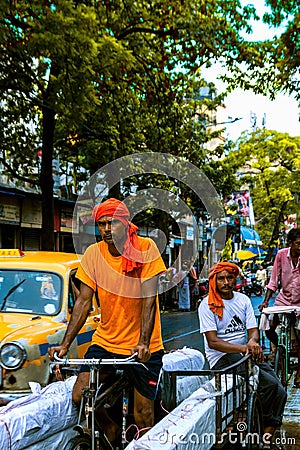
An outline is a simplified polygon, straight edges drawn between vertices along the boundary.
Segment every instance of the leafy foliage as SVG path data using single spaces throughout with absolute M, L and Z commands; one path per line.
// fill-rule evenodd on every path
M 0 30 L 0 99 L 3 111 L 1 121 L 2 159 L 7 171 L 22 182 L 26 179 L 41 190 L 43 203 L 43 249 L 53 249 L 53 199 L 52 160 L 57 152 L 63 162 L 62 169 L 67 173 L 72 164 L 75 186 L 108 162 L 135 152 L 152 151 L 169 153 L 183 157 L 202 169 L 221 192 L 233 186 L 234 180 L 226 165 L 216 162 L 216 156 L 222 156 L 222 147 L 214 154 L 205 148 L 205 143 L 220 132 L 211 133 L 206 120 L 210 113 L 223 103 L 224 95 L 217 95 L 212 85 L 202 78 L 201 67 L 208 66 L 222 57 L 225 66 L 236 73 L 235 82 L 245 87 L 253 87 L 245 78 L 248 70 L 257 81 L 256 90 L 264 90 L 266 85 L 261 78 L 266 62 L 274 65 L 287 81 L 284 61 L 298 66 L 290 42 L 297 46 L 296 21 L 290 23 L 285 40 L 262 43 L 245 40 L 241 32 L 251 33 L 249 20 L 256 16 L 254 7 L 250 5 L 242 8 L 239 0 L 177 0 L 125 1 L 105 0 L 58 0 L 6 1 L 0 3 L 0 17 L 3 24 Z M 274 14 L 264 19 L 274 23 L 281 23 L 292 2 L 282 1 L 273 5 Z M 210 97 L 202 97 L 201 88 L 209 86 Z M 194 199 L 181 188 L 182 195 L 192 204 Z M 42 149 L 41 167 L 37 166 L 37 152 Z M 278 58 L 274 61 L 275 49 L 280 47 Z M 276 77 L 269 81 L 278 87 Z M 247 70 L 239 71 L 241 62 Z M 297 8 L 293 6 L 291 12 L 297 14 Z
M 289 214 L 300 213 L 299 199 L 300 189 L 299 163 L 300 159 L 300 137 L 292 137 L 287 134 L 269 130 L 259 130 L 249 135 L 243 134 L 225 160 L 235 172 L 239 168 L 239 176 L 242 183 L 250 188 L 257 222 L 256 227 L 260 234 L 264 243 L 271 249 L 277 244 L 284 227 L 284 221 Z

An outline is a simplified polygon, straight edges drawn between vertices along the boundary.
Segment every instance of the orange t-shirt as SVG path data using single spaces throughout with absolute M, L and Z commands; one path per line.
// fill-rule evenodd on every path
M 75 276 L 95 291 L 97 287 L 101 310 L 101 319 L 92 339 L 92 343 L 99 345 L 109 351 L 125 355 L 130 355 L 130 350 L 136 346 L 139 340 L 143 300 L 141 287 L 143 282 L 165 271 L 165 265 L 155 244 L 150 238 L 143 238 L 139 236 L 139 242 L 144 261 L 138 276 L 126 276 L 122 270 L 122 256 L 114 257 L 109 253 L 107 244 L 103 241 L 89 246 L 81 260 L 81 264 Z M 149 346 L 151 353 L 163 348 L 158 297 L 156 295 L 156 313 L 154 326 Z

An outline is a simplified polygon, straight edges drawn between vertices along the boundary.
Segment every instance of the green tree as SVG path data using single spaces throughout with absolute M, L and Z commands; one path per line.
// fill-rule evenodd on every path
M 96 1 L 49 0 L 7 1 L 0 4 L 0 17 L 3 24 L 0 30 L 0 99 L 3 109 L 1 128 L 3 159 L 6 163 L 6 170 L 22 181 L 27 177 L 41 189 L 43 205 L 42 249 L 54 249 L 52 159 L 57 151 L 65 160 L 79 165 L 93 172 L 107 162 L 132 152 L 149 150 L 171 153 L 184 157 L 214 175 L 209 166 L 213 158 L 203 145 L 209 138 L 205 112 L 214 110 L 222 101 L 224 96 L 201 99 L 200 88 L 207 85 L 201 76 L 201 68 L 222 57 L 226 66 L 232 69 L 241 60 L 250 70 L 263 66 L 265 52 L 270 49 L 259 43 L 247 42 L 241 32 L 250 30 L 249 19 L 256 14 L 253 6 L 241 7 L 239 0 L 208 0 L 199 2 L 174 0 L 168 2 L 157 0 L 151 2 L 127 0 L 121 3 L 114 0 Z M 37 173 L 37 148 L 42 148 L 41 171 Z
M 240 183 L 250 188 L 257 223 L 256 227 L 269 251 L 267 258 L 271 259 L 274 247 L 278 245 L 278 241 L 284 226 L 284 221 L 288 214 L 297 213 L 299 218 L 300 209 L 299 205 L 300 183 L 299 167 L 300 157 L 300 137 L 293 137 L 287 134 L 269 130 L 259 130 L 250 134 L 246 133 L 240 137 L 235 146 L 226 158 L 226 162 L 234 172 L 239 173 Z
M 300 103 L 299 75 L 300 57 L 300 5 L 298 0 L 265 0 L 265 4 L 269 7 L 268 12 L 265 12 L 262 18 L 263 22 L 274 30 L 274 37 L 260 42 L 256 42 L 253 36 L 253 55 L 247 51 L 246 58 L 247 62 L 245 66 L 243 59 L 237 57 L 235 62 L 231 67 L 231 75 L 224 77 L 232 88 L 239 86 L 244 89 L 267 95 L 273 100 L 279 92 L 284 92 L 294 97 Z M 259 52 L 256 51 L 259 46 L 263 59 L 259 61 Z
M 58 10 L 54 3 L 37 1 L 29 2 L 7 2 L 1 2 L 1 17 L 4 24 L 1 28 L 1 55 L 0 60 L 2 116 L 1 120 L 2 148 L 2 161 L 6 161 L 6 168 L 15 177 L 23 181 L 25 175 L 31 175 L 29 180 L 40 187 L 42 195 L 42 210 L 43 220 L 42 235 L 43 249 L 54 250 L 53 216 L 54 218 L 53 193 L 52 162 L 54 155 L 55 128 L 58 120 L 64 122 L 66 129 L 72 130 L 72 124 L 84 116 L 96 103 L 97 99 L 93 85 L 93 62 L 98 53 L 98 45 L 94 37 L 97 33 L 98 25 L 95 15 L 92 10 L 80 5 L 75 9 L 72 2 L 62 1 Z M 37 152 L 40 147 L 42 151 L 41 171 L 37 174 Z

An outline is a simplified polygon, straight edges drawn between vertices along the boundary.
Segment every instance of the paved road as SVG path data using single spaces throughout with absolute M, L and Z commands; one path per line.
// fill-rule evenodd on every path
M 171 312 L 162 314 L 162 329 L 164 344 L 167 351 L 185 346 L 200 349 L 203 353 L 203 339 L 199 332 L 199 325 L 197 312 Z M 292 388 L 292 379 L 288 388 L 288 401 L 285 409 L 284 420 L 280 436 L 278 433 L 277 438 L 281 440 L 281 443 L 285 445 L 287 450 L 300 450 L 300 389 Z M 262 301 L 263 297 L 252 297 L 251 299 L 254 309 L 256 315 L 259 315 L 258 306 Z M 270 301 L 270 306 L 273 304 Z

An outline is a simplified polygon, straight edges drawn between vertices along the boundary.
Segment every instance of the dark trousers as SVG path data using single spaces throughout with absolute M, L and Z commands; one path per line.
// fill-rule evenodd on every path
M 264 427 L 270 426 L 277 427 L 281 426 L 284 409 L 287 398 L 287 394 L 278 377 L 269 364 L 265 363 L 258 363 L 259 371 L 259 383 L 257 392 L 261 401 L 263 413 Z M 243 356 L 240 354 L 226 354 L 218 360 L 212 369 L 217 370 L 222 369 L 240 360 Z

